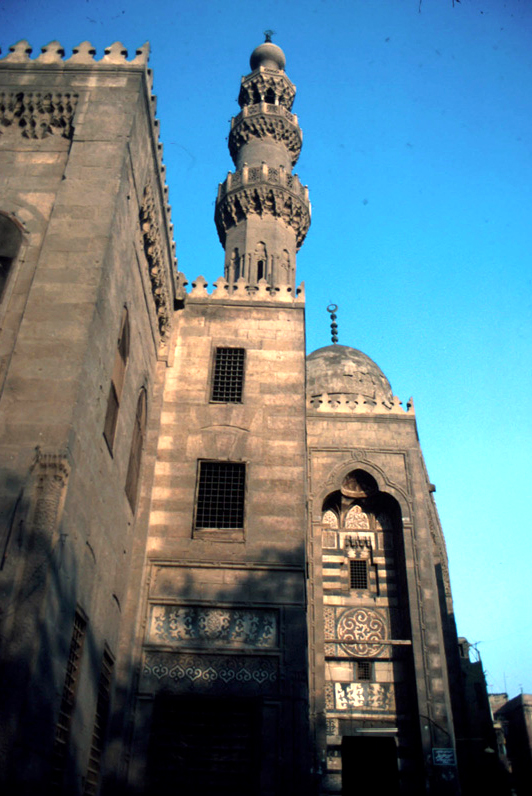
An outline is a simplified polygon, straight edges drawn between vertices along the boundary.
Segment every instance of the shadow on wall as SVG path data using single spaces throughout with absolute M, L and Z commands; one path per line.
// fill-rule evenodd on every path
M 137 685 L 130 701 L 125 693 L 117 694 L 116 709 L 111 724 L 110 746 L 119 743 L 124 731 L 124 705 L 136 703 L 127 758 L 121 778 L 114 772 L 106 778 L 103 794 L 175 794 L 179 782 L 179 793 L 276 796 L 314 793 L 308 774 L 313 760 L 308 723 L 307 648 L 304 553 L 301 545 L 281 553 L 261 550 L 260 567 L 252 570 L 236 562 L 221 567 L 214 562 L 228 559 L 231 545 L 216 545 L 211 562 L 184 567 L 151 561 L 148 614 L 146 618 L 146 639 L 141 660 L 132 656 L 131 665 L 138 667 Z
M 1 610 L 0 697 L 2 720 L 0 727 L 0 780 L 4 793 L 28 796 L 38 793 L 80 793 L 88 770 L 87 750 L 91 747 L 103 650 L 96 643 L 94 630 L 77 604 L 80 568 L 90 565 L 91 554 L 87 549 L 87 561 L 79 561 L 67 533 L 62 532 L 60 518 L 68 470 L 66 459 L 37 455 L 27 479 L 22 479 L 5 468 L 0 473 L 6 511 L 2 518 L 0 577 Z

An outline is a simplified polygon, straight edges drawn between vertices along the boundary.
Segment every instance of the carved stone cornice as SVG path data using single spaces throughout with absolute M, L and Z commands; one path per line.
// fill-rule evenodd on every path
M 251 105 L 266 101 L 272 104 L 278 104 L 290 110 L 294 101 L 296 89 L 284 72 L 263 67 L 259 67 L 256 71 L 242 78 L 241 86 L 238 100 L 240 107 Z
M 242 112 L 236 117 L 231 120 L 231 129 L 228 144 L 232 159 L 236 163 L 237 155 L 240 148 L 254 138 L 259 139 L 270 138 L 284 145 L 290 154 L 292 166 L 296 163 L 299 157 L 302 145 L 302 134 L 297 122 L 297 118 L 283 107 L 261 103 L 259 105 L 245 106 Z
M 164 260 L 161 232 L 157 219 L 156 203 L 152 187 L 149 183 L 145 189 L 142 205 L 139 212 L 139 217 L 143 247 L 146 258 L 156 312 L 161 346 L 167 343 L 170 332 L 172 316 L 172 311 L 170 298 L 171 292 L 167 283 L 166 272 Z
M 253 213 L 260 216 L 269 215 L 281 219 L 295 230 L 297 250 L 302 245 L 310 225 L 310 203 L 308 199 L 308 189 L 302 186 L 297 176 L 288 174 L 284 169 L 269 169 L 265 164 L 261 167 L 245 167 L 241 170 L 229 175 L 225 183 L 220 185 L 215 214 L 215 221 L 221 243 L 225 246 L 226 234 L 228 229 L 235 226 Z
M 76 94 L 67 93 L 37 92 L 17 92 L 7 93 L 1 92 L 0 97 L 0 135 L 9 130 L 17 132 L 25 138 L 32 139 L 42 139 L 50 135 L 55 135 L 70 139 L 73 132 L 72 122 L 78 98 Z

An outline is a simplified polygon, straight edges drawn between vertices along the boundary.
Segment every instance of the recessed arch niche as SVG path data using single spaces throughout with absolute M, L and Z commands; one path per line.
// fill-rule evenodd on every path
M 23 238 L 20 226 L 9 215 L 0 210 L 0 300 L 1 302 L 14 263 L 20 250 Z

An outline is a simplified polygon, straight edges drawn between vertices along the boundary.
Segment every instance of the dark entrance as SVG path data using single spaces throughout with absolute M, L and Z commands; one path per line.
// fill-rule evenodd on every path
M 203 698 L 181 698 L 160 694 L 155 701 L 148 760 L 149 793 L 159 796 L 204 796 L 216 794 L 220 796 L 252 796 L 259 792 L 259 770 L 257 749 L 259 706 L 255 700 Z
M 398 793 L 399 784 L 397 758 L 397 748 L 394 738 L 388 737 L 380 737 L 358 736 L 350 737 L 344 736 L 342 740 L 342 796 L 355 796 L 355 794 L 374 792 L 378 780 L 378 793 Z

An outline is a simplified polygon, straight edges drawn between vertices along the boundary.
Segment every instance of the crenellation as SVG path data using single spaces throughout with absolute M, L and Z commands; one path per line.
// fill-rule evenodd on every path
M 53 63 L 62 62 L 65 55 L 65 51 L 61 44 L 55 40 L 41 48 L 41 53 L 35 60 L 42 63 Z
M 396 414 L 402 416 L 406 414 L 410 416 L 415 416 L 413 400 L 409 399 L 405 408 L 398 397 L 394 396 L 392 401 L 380 400 L 371 400 L 361 394 L 337 393 L 322 393 L 309 396 L 307 400 L 309 409 L 314 412 L 321 412 L 352 414 Z
M 213 301 L 250 302 L 257 303 L 261 302 L 305 305 L 305 289 L 303 283 L 294 291 L 290 285 L 284 284 L 270 284 L 264 279 L 259 280 L 255 285 L 242 277 L 231 284 L 223 277 L 219 277 L 213 284 L 215 289 L 210 294 L 207 290 L 208 282 L 200 275 L 192 284 L 192 290 L 186 295 L 186 299 L 195 301 L 207 299 Z
M 18 63 L 26 63 L 30 61 L 30 56 L 33 51 L 27 40 L 20 40 L 19 42 L 9 47 L 9 52 L 2 60 L 11 64 Z
M 104 54 L 100 60 L 95 60 L 96 50 L 89 41 L 85 41 L 73 48 L 72 55 L 65 59 L 65 50 L 59 42 L 55 40 L 42 47 L 39 55 L 33 59 L 29 58 L 33 51 L 28 41 L 21 40 L 10 47 L 7 55 L 0 59 L 0 67 L 5 61 L 11 65 L 17 63 L 44 66 L 58 64 L 62 67 L 76 67 L 85 65 L 93 67 L 126 67 L 130 68 L 139 67 L 145 68 L 148 62 L 150 49 L 148 41 L 135 51 L 135 56 L 128 61 L 128 51 L 121 42 L 115 42 L 104 49 Z M 149 84 L 151 89 L 152 79 L 151 70 L 147 70 L 149 74 Z
M 65 63 L 73 65 L 84 64 L 91 65 L 95 64 L 94 57 L 96 54 L 96 50 L 92 44 L 88 41 L 84 41 L 77 46 L 73 48 L 73 53 Z

